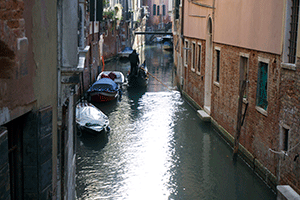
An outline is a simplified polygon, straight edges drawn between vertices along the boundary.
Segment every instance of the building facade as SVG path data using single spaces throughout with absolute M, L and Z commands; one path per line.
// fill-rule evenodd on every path
M 147 0 L 146 4 L 144 4 L 148 6 L 149 13 L 149 17 L 147 23 L 147 27 L 151 30 L 167 30 L 171 29 L 171 13 L 170 8 L 171 4 L 169 0 Z
M 0 199 L 51 199 L 55 186 L 52 184 L 56 177 L 57 153 L 57 85 L 58 81 L 57 74 L 57 27 L 56 16 L 51 15 L 56 12 L 56 1 L 43 1 L 35 2 L 22 0 L 18 1 L 9 0 L 0 2 L 0 91 L 0 152 Z
M 299 72 L 298 60 L 300 51 L 298 39 L 299 23 L 299 1 L 289 0 L 284 1 L 276 0 L 257 1 L 259 0 L 238 2 L 229 0 L 224 1 L 212 0 L 183 1 L 175 1 L 173 33 L 174 37 L 174 59 L 181 88 L 183 92 L 198 108 L 203 110 L 211 116 L 213 124 L 221 129 L 224 136 L 232 145 L 243 114 L 244 120 L 240 132 L 239 142 L 240 146 L 239 151 L 260 176 L 276 191 L 276 185 L 287 184 L 299 193 L 300 189 L 299 153 L 300 149 L 299 120 L 299 86 L 297 77 Z M 238 98 L 242 98 L 240 108 Z

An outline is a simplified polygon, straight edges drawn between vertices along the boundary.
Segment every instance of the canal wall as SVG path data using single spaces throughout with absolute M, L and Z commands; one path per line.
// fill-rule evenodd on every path
M 242 145 L 240 143 L 238 153 L 240 156 L 251 168 L 274 192 L 276 192 L 277 180 L 276 176 L 272 173 L 254 156 Z M 220 136 L 233 148 L 234 144 L 234 137 L 221 126 L 217 121 L 212 118 L 211 117 L 211 122 L 212 126 L 216 129 Z M 203 110 L 203 108 L 194 101 L 185 91 L 181 90 L 182 95 L 194 109 L 199 110 Z

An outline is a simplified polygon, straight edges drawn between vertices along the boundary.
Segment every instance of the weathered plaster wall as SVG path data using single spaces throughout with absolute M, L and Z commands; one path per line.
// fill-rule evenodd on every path
M 215 1 L 214 9 L 197 5 L 190 1 L 184 0 L 184 35 L 190 37 L 194 37 L 202 39 L 206 39 L 207 21 L 208 16 L 213 17 L 213 38 L 214 42 L 227 44 L 229 45 L 258 50 L 259 51 L 268 52 L 276 54 L 281 54 L 281 48 L 282 28 L 284 5 L 284 1 L 280 0 L 266 0 L 262 1 L 258 0 L 246 1 L 234 1 L 230 0 L 214 1 L 213 0 L 205 2 L 199 1 L 195 2 L 212 6 Z
M 215 42 L 224 43 L 231 45 L 277 54 L 281 54 L 281 46 L 282 22 L 284 1 L 280 0 L 266 0 L 262 1 L 258 0 L 244 1 L 236 1 L 226 0 L 224 1 L 216 1 L 214 40 Z

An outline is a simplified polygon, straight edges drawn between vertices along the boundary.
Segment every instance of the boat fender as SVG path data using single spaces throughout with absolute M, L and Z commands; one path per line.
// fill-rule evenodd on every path
M 106 132 L 110 132 L 111 129 L 110 126 L 107 126 L 106 128 Z

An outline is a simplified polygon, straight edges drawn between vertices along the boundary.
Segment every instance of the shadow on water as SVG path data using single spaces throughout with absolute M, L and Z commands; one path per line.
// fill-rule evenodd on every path
M 91 150 L 94 150 L 99 151 L 103 149 L 108 142 L 108 137 L 109 133 L 105 133 L 103 132 L 97 135 L 94 135 L 87 133 L 84 132 L 80 137 L 78 135 L 78 140 L 80 140 L 85 147 Z
M 106 115 L 108 115 L 108 113 L 110 113 L 114 110 L 116 109 L 117 105 L 119 100 L 118 99 L 114 99 L 114 100 L 106 102 L 103 102 L 99 103 L 93 102 L 94 105 L 99 109 Z
M 136 104 L 137 104 L 140 98 L 146 93 L 147 89 L 147 87 L 139 87 L 133 88 L 129 87 L 127 88 L 128 98 L 131 100 Z

